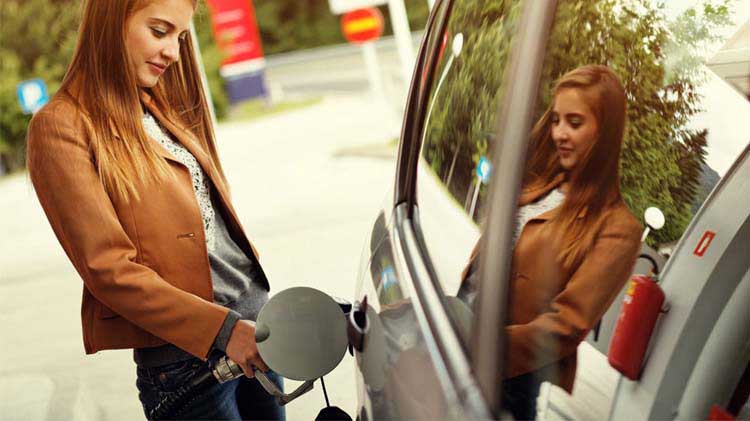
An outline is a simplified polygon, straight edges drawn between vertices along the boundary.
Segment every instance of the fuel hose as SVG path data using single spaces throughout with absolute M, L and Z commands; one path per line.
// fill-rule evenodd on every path
M 214 385 L 232 380 L 244 375 L 240 367 L 225 356 L 224 356 L 209 370 L 200 373 L 188 382 L 180 387 L 174 392 L 165 397 L 148 413 L 148 420 L 166 420 L 178 418 L 185 408 L 199 398 L 203 393 Z

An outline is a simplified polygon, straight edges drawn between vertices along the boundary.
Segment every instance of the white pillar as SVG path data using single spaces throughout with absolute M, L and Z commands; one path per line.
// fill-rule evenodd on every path
M 414 52 L 409 24 L 405 6 L 403 0 L 388 0 L 390 15 L 398 52 L 402 67 L 402 74 L 407 91 L 411 80 L 414 63 Z
M 191 20 L 190 29 L 190 33 L 192 41 L 192 45 L 195 53 L 195 57 L 198 67 L 200 70 L 201 81 L 203 86 L 204 94 L 208 107 L 214 130 L 216 130 L 217 122 L 216 116 L 209 85 L 202 59 L 197 33 L 193 22 Z
M 384 88 L 379 66 L 374 42 L 370 41 L 362 44 L 361 48 L 367 72 L 368 79 L 372 93 L 375 98 L 378 98 L 384 94 Z

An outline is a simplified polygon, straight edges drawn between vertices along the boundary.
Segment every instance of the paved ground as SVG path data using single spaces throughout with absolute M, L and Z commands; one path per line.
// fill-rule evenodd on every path
M 383 200 L 394 168 L 394 159 L 381 152 L 394 133 L 378 116 L 384 111 L 363 95 L 328 96 L 318 105 L 246 124 L 234 123 L 217 127 L 222 160 L 232 187 L 232 196 L 243 223 L 261 254 L 261 260 L 276 292 L 292 286 L 309 285 L 339 297 L 352 298 L 362 245 L 377 207 Z M 0 181 L 0 283 L 0 413 L 7 420 L 52 419 L 129 420 L 143 418 L 135 386 L 135 368 L 129 351 L 107 351 L 89 357 L 83 354 L 79 315 L 81 283 L 55 239 L 24 173 Z M 356 403 L 353 360 L 348 356 L 326 381 L 331 401 L 352 414 Z M 317 388 L 288 406 L 289 420 L 311 420 L 324 403 L 321 388 Z M 359 153 L 371 148 L 379 153 Z M 298 383 L 287 382 L 288 391 Z

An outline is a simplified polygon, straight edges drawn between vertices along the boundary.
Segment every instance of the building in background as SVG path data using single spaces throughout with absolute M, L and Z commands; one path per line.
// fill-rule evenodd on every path
M 707 66 L 715 73 L 747 98 L 750 98 L 750 21 L 746 21 L 740 28 L 719 51 L 717 54 L 708 61 Z

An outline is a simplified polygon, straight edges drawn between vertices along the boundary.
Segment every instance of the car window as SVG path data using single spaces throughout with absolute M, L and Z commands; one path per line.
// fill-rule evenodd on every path
M 647 2 L 611 0 L 599 2 L 577 1 L 558 2 L 554 23 L 548 42 L 526 163 L 527 169 L 519 206 L 519 218 L 546 211 L 548 206 L 559 205 L 557 210 L 525 224 L 515 245 L 509 307 L 509 331 L 528 331 L 509 338 L 508 375 L 523 378 L 525 370 L 542 382 L 539 418 L 602 419 L 608 415 L 619 376 L 607 363 L 606 353 L 631 272 L 622 265 L 641 253 L 649 254 L 662 266 L 712 188 L 747 144 L 750 126 L 740 116 L 750 113 L 746 95 L 722 76 L 722 49 L 731 49 L 733 10 L 713 1 L 660 7 Z M 660 230 L 650 230 L 644 245 L 639 240 L 623 241 L 628 235 L 635 237 L 637 227 L 627 228 L 629 218 L 645 227 L 644 213 L 648 207 L 660 208 L 666 222 Z M 541 187 L 556 170 L 547 165 L 572 165 L 561 188 Z M 607 80 L 612 74 L 621 86 L 625 104 L 622 135 L 617 126 L 618 88 Z M 572 331 L 581 330 L 585 333 L 598 329 L 598 338 L 591 332 L 587 341 L 579 343 Z M 649 273 L 650 263 L 638 259 L 633 273 Z M 522 362 L 516 355 L 523 349 L 542 363 Z M 585 128 L 591 127 L 594 146 L 585 145 Z M 628 244 L 638 242 L 638 249 L 628 253 Z M 622 138 L 619 154 L 612 139 Z M 555 219 L 566 225 L 564 229 L 554 228 Z M 576 371 L 565 366 L 576 362 Z M 596 218 L 596 206 L 603 206 Z M 554 156 L 554 163 L 543 158 Z M 613 166 L 610 160 L 619 155 Z
M 494 134 L 498 109 L 503 96 L 503 83 L 509 62 L 521 2 L 508 0 L 477 1 L 473 0 L 458 0 L 453 3 L 445 30 L 437 38 L 440 46 L 426 105 L 427 109 L 422 134 L 422 146 L 417 175 L 417 203 L 420 227 L 427 253 L 444 294 L 453 302 L 460 306 L 473 304 L 464 296 L 459 304 L 454 298 L 459 295 L 462 278 L 468 267 L 471 253 L 478 241 L 481 222 L 484 218 L 491 166 L 490 161 L 492 147 L 496 140 Z
M 634 259 L 646 252 L 662 265 L 708 195 L 747 144 L 750 131 L 747 79 L 738 76 L 732 62 L 739 40 L 749 38 L 748 25 L 738 26 L 736 11 L 720 2 L 681 3 L 663 7 L 651 2 L 608 0 L 599 2 L 579 1 L 558 2 L 545 56 L 526 157 L 520 157 L 526 166 L 515 220 L 506 335 L 508 346 L 504 390 L 522 395 L 529 406 L 545 418 L 598 419 L 607 417 L 619 375 L 606 364 L 607 346 Z M 514 82 L 505 80 L 520 10 L 518 1 L 456 1 L 446 28 L 428 100 L 417 180 L 417 202 L 419 225 L 434 274 L 449 303 L 458 303 L 471 311 L 478 290 L 475 248 L 491 209 L 485 209 L 490 188 L 484 177 L 493 171 L 490 158 L 503 133 L 495 134 L 495 117 L 506 87 Z M 665 217 L 664 226 L 641 240 L 646 208 L 658 207 Z M 650 264 L 638 260 L 635 273 L 648 273 Z

